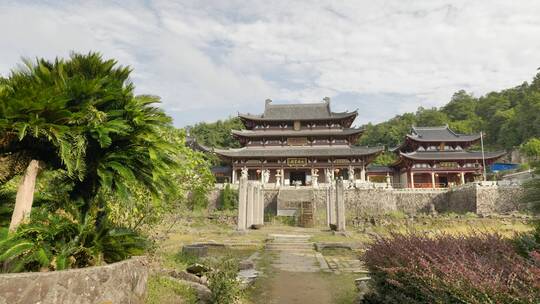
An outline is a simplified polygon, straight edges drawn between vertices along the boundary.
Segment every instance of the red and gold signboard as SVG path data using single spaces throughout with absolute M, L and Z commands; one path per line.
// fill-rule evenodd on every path
M 458 166 L 459 165 L 455 162 L 441 162 L 438 164 L 440 168 L 457 168 Z

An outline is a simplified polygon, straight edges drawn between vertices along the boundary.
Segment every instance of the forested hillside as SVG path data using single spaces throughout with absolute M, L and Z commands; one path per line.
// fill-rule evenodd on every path
M 530 83 L 526 82 L 516 87 L 496 92 L 492 92 L 480 97 L 476 97 L 464 91 L 460 91 L 454 94 L 448 104 L 440 108 L 425 109 L 420 107 L 415 113 L 404 113 L 384 122 L 377 124 L 368 124 L 363 126 L 366 130 L 358 144 L 363 145 L 385 145 L 389 147 L 397 145 L 412 126 L 437 126 L 447 124 L 456 131 L 462 133 L 478 132 L 483 131 L 486 135 L 485 141 L 487 146 L 492 148 L 509 149 L 519 145 L 534 137 L 540 137 L 540 73 L 538 73 Z M 239 129 L 243 127 L 239 119 L 235 118 L 230 118 L 213 123 L 199 123 L 190 128 L 190 134 L 196 138 L 201 144 L 217 147 L 236 147 L 239 145 L 230 134 L 230 129 Z
M 493 147 L 508 149 L 521 144 L 531 138 L 540 136 L 540 72 L 534 78 L 530 84 L 526 82 L 518 86 L 498 92 L 492 92 L 477 98 L 464 91 L 460 91 L 454 94 L 448 104 L 440 108 L 426 109 L 420 107 L 416 113 L 406 113 L 395 117 L 385 122 L 376 125 L 370 124 L 364 126 L 366 131 L 358 144 L 367 145 L 383 144 L 389 146 L 394 146 L 400 141 L 412 125 L 421 126 L 432 126 L 448 124 L 456 131 L 462 133 L 467 133 L 484 131 L 486 135 L 486 144 Z
M 189 135 L 197 140 L 199 144 L 209 147 L 223 147 L 227 148 L 229 147 L 233 148 L 240 147 L 239 142 L 231 135 L 231 130 L 243 129 L 244 127 L 242 123 L 238 117 L 231 118 L 230 118 L 210 123 L 202 122 L 195 125 L 187 127 Z

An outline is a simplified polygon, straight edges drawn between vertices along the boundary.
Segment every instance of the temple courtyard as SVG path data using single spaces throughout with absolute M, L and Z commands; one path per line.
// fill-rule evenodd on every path
M 217 211 L 211 212 L 185 212 L 168 218 L 155 233 L 158 244 L 152 258 L 152 268 L 156 270 L 150 279 L 147 303 L 195 303 L 197 296 L 192 287 L 185 288 L 163 283 L 171 271 L 182 272 L 194 262 L 181 254 L 184 246 L 195 244 L 206 244 L 210 249 L 208 255 L 220 258 L 227 257 L 235 260 L 242 265 L 251 264 L 245 276 L 252 277 L 243 292 L 239 303 L 356 303 L 362 287 L 362 280 L 368 276 L 362 261 L 362 254 L 367 245 L 376 237 L 386 235 L 394 231 L 405 232 L 411 231 L 431 234 L 445 233 L 454 234 L 466 234 L 472 232 L 497 232 L 506 236 L 531 230 L 530 217 L 517 213 L 511 215 L 482 217 L 471 213 L 459 215 L 453 213 L 434 215 L 408 216 L 402 213 L 394 212 L 371 218 L 366 221 L 349 225 L 344 233 L 334 232 L 322 226 L 307 228 L 300 227 L 289 217 L 274 216 L 266 219 L 263 227 L 242 232 L 237 231 L 234 213 Z

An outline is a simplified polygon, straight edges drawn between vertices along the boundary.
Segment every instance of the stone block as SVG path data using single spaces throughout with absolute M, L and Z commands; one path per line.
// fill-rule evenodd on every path
M 108 265 L 60 271 L 33 273 L 24 273 L 4 274 L 0 275 L 0 303 L 30 303 L 53 304 L 69 303 L 86 304 L 102 303 L 139 304 L 144 303 L 148 274 L 148 267 L 145 257 L 138 257 Z

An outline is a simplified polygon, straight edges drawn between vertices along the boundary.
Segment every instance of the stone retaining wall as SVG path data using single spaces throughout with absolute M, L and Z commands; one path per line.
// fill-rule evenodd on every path
M 521 186 L 486 185 L 473 183 L 450 189 L 365 189 L 357 188 L 344 190 L 345 209 L 348 219 L 384 214 L 389 212 L 398 211 L 412 215 L 418 213 L 446 212 L 465 213 L 470 212 L 484 215 L 497 213 L 502 214 L 521 210 L 520 198 L 523 192 Z M 326 188 L 312 189 L 315 212 L 315 218 L 317 225 L 326 225 Z M 264 192 L 265 215 L 277 215 L 277 203 L 278 189 L 268 187 Z M 213 193 L 212 197 L 218 196 Z
M 524 192 L 522 187 L 518 186 L 483 186 L 475 184 L 470 184 L 465 186 L 452 189 L 445 193 L 444 198 L 437 203 L 437 211 L 442 212 L 451 212 L 462 213 L 471 212 L 482 215 L 493 214 L 503 214 L 522 210 L 524 205 L 520 203 L 522 196 Z
M 61 271 L 33 273 L 24 273 L 4 274 L 0 275 L 0 304 L 25 304 L 29 303 L 52 304 L 74 303 L 79 304 L 119 304 L 123 303 L 130 304 L 143 304 L 145 295 L 148 276 L 148 268 L 144 257 L 136 257 L 128 260 L 108 265 Z

